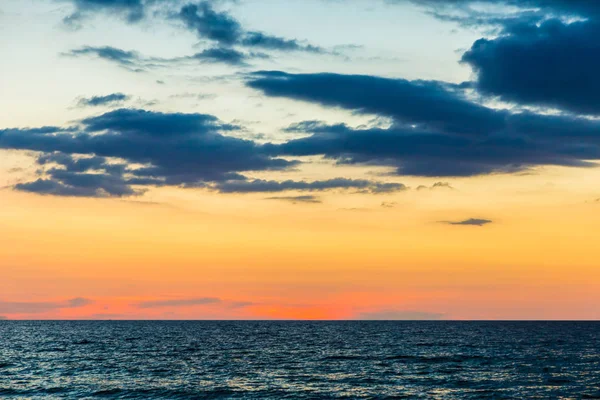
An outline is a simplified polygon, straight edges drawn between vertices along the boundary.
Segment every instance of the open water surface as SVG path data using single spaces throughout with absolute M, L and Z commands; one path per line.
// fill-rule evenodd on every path
M 115 321 L 75 322 L 0 321 L 0 399 L 93 398 L 116 399 L 201 399 L 206 398 L 297 399 L 358 398 L 520 399 L 600 398 L 600 323 L 586 322 L 203 322 L 119 322 Z

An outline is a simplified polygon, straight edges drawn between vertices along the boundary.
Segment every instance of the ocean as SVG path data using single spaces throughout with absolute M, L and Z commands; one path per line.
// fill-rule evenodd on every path
M 157 322 L 80 321 L 0 321 L 0 399 L 228 399 L 334 399 L 338 398 L 409 399 L 567 399 L 600 398 L 600 323 L 584 322 L 252 322 L 173 321 Z

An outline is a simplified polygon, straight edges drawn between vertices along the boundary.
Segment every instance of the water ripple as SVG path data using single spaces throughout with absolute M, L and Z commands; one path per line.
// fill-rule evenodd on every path
M 0 399 L 78 398 L 119 399 L 268 399 L 373 398 L 377 399 L 408 398 L 470 399 L 539 398 L 600 398 L 600 323 L 566 323 L 387 322 L 34 322 L 0 321 Z

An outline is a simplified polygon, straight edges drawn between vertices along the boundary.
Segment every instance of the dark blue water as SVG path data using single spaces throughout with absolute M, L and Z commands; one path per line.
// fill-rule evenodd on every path
M 600 398 L 600 323 L 550 322 L 515 323 L 511 322 L 139 322 L 32 322 L 0 321 L 0 398 L 102 398 L 106 399 L 283 398 L 436 398 L 442 399 L 481 398 Z

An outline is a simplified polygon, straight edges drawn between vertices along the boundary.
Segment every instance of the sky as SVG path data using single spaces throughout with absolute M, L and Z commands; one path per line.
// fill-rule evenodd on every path
M 600 96 L 600 21 L 600 5 L 586 0 L 199 0 L 0 0 L 0 319 L 135 319 L 600 320 L 600 254 L 594 233 L 600 223 Z

